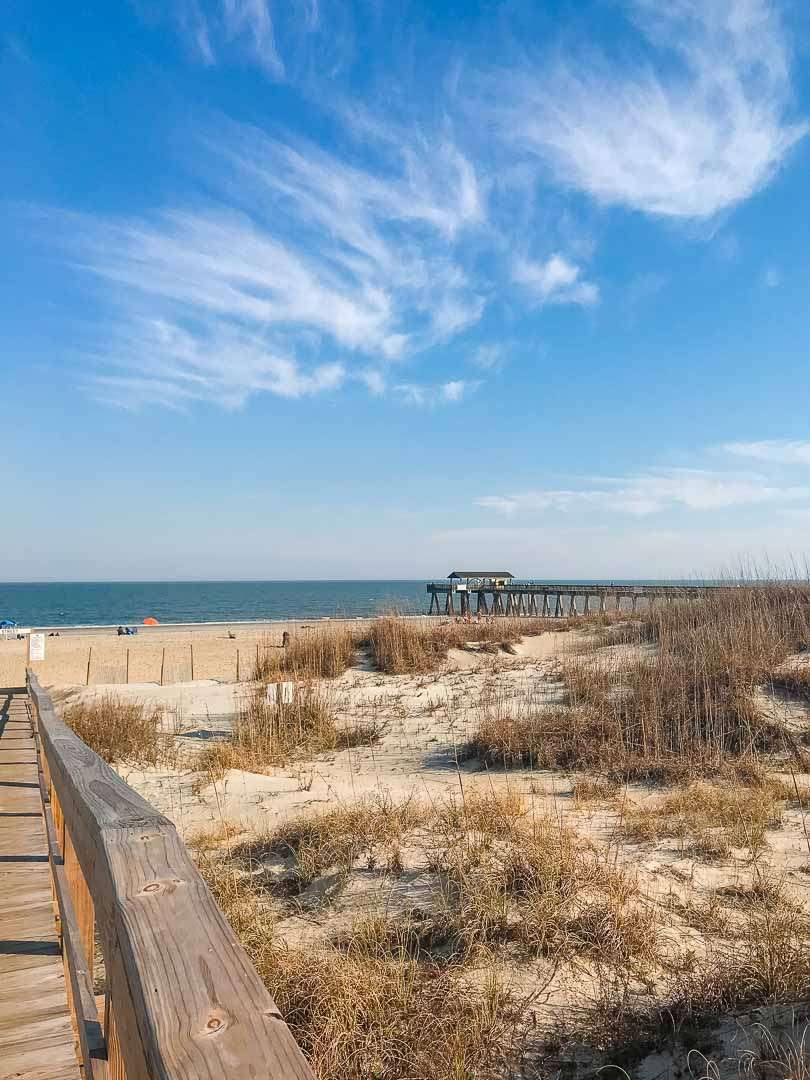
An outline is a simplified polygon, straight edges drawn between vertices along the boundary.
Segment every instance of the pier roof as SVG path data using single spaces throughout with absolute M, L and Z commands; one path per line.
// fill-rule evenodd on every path
M 454 570 L 447 576 L 450 578 L 469 578 L 502 579 L 508 578 L 513 580 L 514 576 L 511 572 L 501 570 L 497 571 L 488 570 L 484 571 L 478 570 Z

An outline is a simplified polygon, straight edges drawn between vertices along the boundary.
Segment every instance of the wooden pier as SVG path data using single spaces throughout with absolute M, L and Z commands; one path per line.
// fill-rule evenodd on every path
M 225 919 L 172 824 L 150 806 L 59 719 L 47 694 L 29 671 L 27 688 L 0 691 L 0 1080 L 217 1080 L 248 1077 L 282 1080 L 314 1080 L 313 1074 L 268 992 Z M 92 967 L 99 950 L 104 962 L 103 992 L 97 995 Z
M 635 612 L 640 605 L 651 605 L 658 601 L 668 601 L 698 598 L 717 585 L 631 585 L 595 583 L 555 583 L 521 582 L 504 573 L 499 576 L 472 576 L 465 580 L 466 572 L 455 572 L 448 581 L 428 583 L 426 589 L 431 598 L 428 614 L 441 614 L 464 617 L 474 615 L 513 617 L 527 616 L 555 618 L 589 613 L 626 610 Z

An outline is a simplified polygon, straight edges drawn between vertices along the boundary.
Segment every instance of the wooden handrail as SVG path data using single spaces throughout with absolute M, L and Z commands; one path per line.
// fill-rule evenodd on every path
M 29 669 L 27 681 L 38 745 L 55 892 L 63 922 L 63 946 L 72 989 L 70 997 L 83 1051 L 95 1059 L 83 1062 L 88 1076 L 132 1080 L 220 1080 L 224 1077 L 313 1080 L 313 1074 L 276 1006 L 193 863 L 174 826 L 132 789 L 57 717 L 50 698 Z M 82 1029 L 92 955 L 94 928 L 98 931 L 107 977 L 104 1032 L 108 1060 L 101 1071 L 103 1054 Z

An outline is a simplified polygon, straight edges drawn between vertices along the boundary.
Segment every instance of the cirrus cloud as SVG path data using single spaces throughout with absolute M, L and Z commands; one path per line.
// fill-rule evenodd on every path
M 643 61 L 617 62 L 592 53 L 542 64 L 543 71 L 527 69 L 512 80 L 515 88 L 512 105 L 501 112 L 501 136 L 537 157 L 557 183 L 586 193 L 600 203 L 618 205 L 661 217 L 706 219 L 753 195 L 770 180 L 792 147 L 808 132 L 807 122 L 790 120 L 789 48 L 775 6 L 767 0 L 736 0 L 732 4 L 715 0 L 636 0 L 626 6 L 647 43 Z
M 482 496 L 475 501 L 477 505 L 508 516 L 552 510 L 564 511 L 587 507 L 639 516 L 644 516 L 675 508 L 702 511 L 720 510 L 741 506 L 810 500 L 810 486 L 778 484 L 759 474 L 743 474 L 697 469 L 672 468 L 655 470 L 625 477 L 601 478 L 581 488 L 533 490 L 519 493 Z

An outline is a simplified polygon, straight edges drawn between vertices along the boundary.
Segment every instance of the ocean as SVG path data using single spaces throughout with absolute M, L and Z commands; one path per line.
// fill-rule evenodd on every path
M 72 626 L 137 624 L 150 615 L 162 623 L 189 623 L 215 621 L 369 616 L 393 609 L 406 614 L 426 613 L 429 601 L 424 580 L 336 581 L 136 582 L 0 583 L 0 620 L 11 619 L 23 626 Z M 643 584 L 638 580 L 627 584 Z
M 425 590 L 425 581 L 382 581 L 139 582 L 0 583 L 0 620 L 11 619 L 23 626 L 55 626 L 137 624 L 150 615 L 162 623 L 191 623 L 212 621 L 367 616 L 393 609 L 414 614 L 426 611 L 429 599 Z

